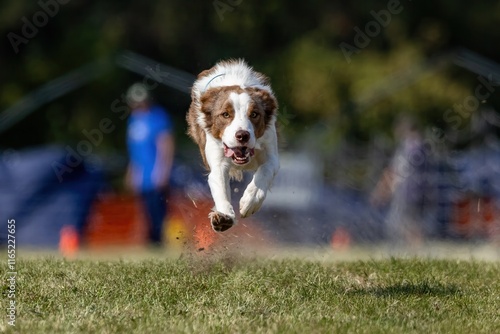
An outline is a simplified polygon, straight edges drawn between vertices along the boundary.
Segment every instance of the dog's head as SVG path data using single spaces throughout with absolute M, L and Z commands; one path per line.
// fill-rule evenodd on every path
M 272 92 L 261 88 L 249 87 L 244 88 L 236 86 L 225 86 L 208 89 L 201 97 L 201 109 L 204 120 L 205 127 L 214 138 L 221 140 L 224 146 L 224 155 L 232 160 L 235 165 L 244 165 L 250 162 L 257 146 L 257 142 L 258 138 L 262 137 L 274 118 L 277 107 L 277 102 Z

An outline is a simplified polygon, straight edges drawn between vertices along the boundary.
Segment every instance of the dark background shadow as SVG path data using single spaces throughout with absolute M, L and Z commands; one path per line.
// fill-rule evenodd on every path
M 422 282 L 416 283 L 403 282 L 385 286 L 361 288 L 350 291 L 349 294 L 360 295 L 373 295 L 379 297 L 398 297 L 408 295 L 431 296 L 446 296 L 460 294 L 460 290 L 455 284 L 444 284 L 436 282 Z

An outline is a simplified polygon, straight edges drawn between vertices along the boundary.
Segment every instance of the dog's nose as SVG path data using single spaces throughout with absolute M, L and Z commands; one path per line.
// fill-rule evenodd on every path
M 240 130 L 236 132 L 235 136 L 237 140 L 240 144 L 245 144 L 250 138 L 250 134 L 248 131 L 242 130 Z

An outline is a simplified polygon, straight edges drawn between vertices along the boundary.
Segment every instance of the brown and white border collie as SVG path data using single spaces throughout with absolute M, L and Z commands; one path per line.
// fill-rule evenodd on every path
M 235 224 L 236 220 L 235 212 L 230 202 L 230 178 L 241 180 L 244 171 L 254 171 L 253 178 L 242 195 L 239 205 L 239 211 L 242 218 L 248 217 L 258 211 L 264 200 L 279 166 L 276 123 L 278 104 L 266 76 L 255 71 L 242 60 L 219 61 L 213 68 L 200 73 L 192 88 L 192 100 L 187 117 L 189 135 L 199 146 L 203 162 L 209 171 L 208 182 L 215 205 L 209 217 L 213 229 L 218 232 L 223 232 Z

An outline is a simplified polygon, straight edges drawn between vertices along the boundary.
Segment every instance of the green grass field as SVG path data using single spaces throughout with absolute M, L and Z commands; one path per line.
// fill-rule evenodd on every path
M 105 259 L 81 259 L 69 261 L 56 257 L 27 257 L 18 260 L 16 290 L 17 315 L 15 327 L 7 326 L 6 316 L 2 317 L 0 331 L 11 333 L 304 333 L 500 333 L 500 264 L 494 261 L 406 258 L 395 258 L 343 261 L 321 261 L 288 257 L 276 258 L 257 256 L 253 258 L 225 254 L 209 255 L 201 253 L 175 258 L 158 255 L 133 260 Z M 4 273 L 2 305 L 6 305 L 8 287 Z

